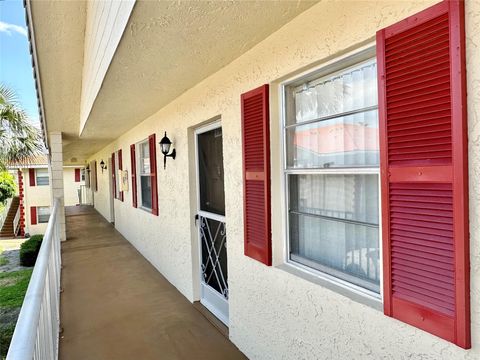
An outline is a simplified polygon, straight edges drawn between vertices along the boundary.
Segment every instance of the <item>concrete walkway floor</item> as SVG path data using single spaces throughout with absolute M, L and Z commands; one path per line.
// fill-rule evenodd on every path
M 168 359 L 245 359 L 244 355 L 193 307 L 191 303 L 182 295 L 145 259 L 103 217 L 90 207 L 67 207 L 67 240 L 62 246 L 63 268 L 62 272 L 61 323 L 64 330 L 60 342 L 60 359 L 73 360 Z

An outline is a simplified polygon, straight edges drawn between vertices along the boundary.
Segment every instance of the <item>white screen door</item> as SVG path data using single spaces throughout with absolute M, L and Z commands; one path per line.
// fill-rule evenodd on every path
M 219 122 L 201 128 L 196 131 L 196 150 L 198 197 L 198 215 L 200 270 L 200 302 L 228 327 L 228 286 L 225 208 L 224 179 L 222 136 L 222 130 Z

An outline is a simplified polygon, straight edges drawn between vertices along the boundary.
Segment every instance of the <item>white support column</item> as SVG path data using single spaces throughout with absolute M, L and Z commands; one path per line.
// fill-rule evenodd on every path
M 54 202 L 55 197 L 59 199 L 58 219 L 60 231 L 60 237 L 61 241 L 66 241 L 66 235 L 64 197 L 63 167 L 63 157 L 62 136 L 62 132 L 49 132 L 49 145 L 50 155 L 49 168 L 51 183 L 51 191 L 52 205 Z

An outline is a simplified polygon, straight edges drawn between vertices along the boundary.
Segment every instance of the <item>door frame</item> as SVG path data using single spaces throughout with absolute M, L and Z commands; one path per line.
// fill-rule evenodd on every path
M 195 163 L 194 162 L 196 193 L 195 214 L 200 216 L 224 223 L 226 224 L 226 216 L 224 216 L 200 210 L 200 193 L 199 164 L 198 141 L 198 135 L 205 133 L 218 128 L 222 129 L 222 123 L 220 118 L 216 119 L 216 120 L 200 126 L 194 129 L 193 133 L 194 137 L 194 141 Z M 202 303 L 203 288 L 207 287 L 217 294 L 220 299 L 221 295 L 219 293 L 208 285 L 204 284 L 202 272 L 200 267 L 202 262 L 202 244 L 200 223 L 196 220 L 196 226 L 197 256 L 197 261 L 193 262 L 197 264 L 198 277 L 197 278 L 199 291 L 198 295 L 200 303 L 204 306 L 223 323 L 228 327 L 229 325 L 228 309 L 227 312 L 227 316 L 225 317 L 214 308 L 205 303 Z M 222 163 L 223 161 L 223 143 L 222 145 Z M 228 250 L 227 252 L 227 265 L 228 263 Z M 229 301 L 226 300 L 228 308 Z M 223 131 L 222 133 L 222 140 L 223 138 Z

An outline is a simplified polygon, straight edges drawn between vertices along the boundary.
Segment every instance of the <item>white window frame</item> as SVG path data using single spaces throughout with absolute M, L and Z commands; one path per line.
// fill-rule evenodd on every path
M 35 182 L 37 186 L 49 186 L 50 184 L 50 175 L 48 169 L 49 168 L 38 168 L 36 169 L 35 170 Z M 46 178 L 48 179 L 48 183 L 46 184 L 40 184 L 38 180 L 40 178 Z M 46 176 L 39 176 L 39 171 L 41 171 L 43 173 L 46 169 Z
M 380 166 L 375 168 L 370 167 L 352 168 L 345 169 L 341 168 L 330 168 L 322 169 L 322 174 L 376 174 L 378 178 L 379 201 L 378 205 L 379 211 L 379 260 L 380 264 L 379 275 L 380 280 L 378 293 L 319 270 L 294 261 L 290 259 L 289 197 L 289 190 L 288 175 L 293 174 L 319 174 L 319 169 L 300 169 L 292 170 L 287 168 L 287 136 L 286 126 L 288 125 L 286 107 L 287 87 L 293 83 L 308 78 L 319 77 L 343 70 L 358 63 L 375 57 L 375 44 L 371 43 L 304 71 L 279 83 L 279 102 L 281 122 L 280 131 L 281 168 L 282 177 L 281 184 L 283 208 L 282 213 L 284 225 L 284 242 L 283 261 L 287 268 L 292 268 L 294 274 L 306 274 L 306 278 L 318 279 L 322 283 L 326 282 L 331 284 L 330 288 L 339 288 L 341 293 L 351 293 L 376 303 L 383 300 L 383 259 L 381 211 L 381 189 Z
M 47 221 L 40 221 L 40 209 L 48 209 L 48 215 L 50 218 L 51 212 L 51 210 L 49 206 L 37 206 L 36 208 L 37 224 L 41 224 L 48 223 L 48 218 Z
M 86 170 L 85 168 L 81 168 L 80 171 L 80 179 L 83 183 L 85 181 L 86 175 Z
M 147 138 L 141 141 L 140 141 L 135 144 L 136 164 L 136 170 L 135 168 L 136 173 L 137 185 L 136 183 L 137 189 L 137 207 L 149 213 L 152 213 L 152 208 L 147 207 L 143 205 L 142 190 L 141 186 L 142 186 L 141 180 L 142 176 L 146 176 L 141 174 L 141 169 L 143 168 L 142 155 L 142 150 L 141 148 L 143 144 L 147 144 L 147 147 L 149 147 L 149 138 Z M 149 178 L 150 176 L 151 183 L 152 185 L 152 176 L 150 172 Z M 149 152 L 149 158 L 151 162 L 151 155 Z

